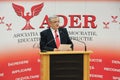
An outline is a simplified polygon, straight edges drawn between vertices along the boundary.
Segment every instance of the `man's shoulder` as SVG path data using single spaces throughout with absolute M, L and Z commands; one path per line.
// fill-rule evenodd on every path
M 67 33 L 67 29 L 65 28 L 60 28 L 59 31 L 65 33 Z
M 46 33 L 51 29 L 49 28 L 44 30 L 40 33 Z
M 59 30 L 66 31 L 68 29 L 60 27 Z

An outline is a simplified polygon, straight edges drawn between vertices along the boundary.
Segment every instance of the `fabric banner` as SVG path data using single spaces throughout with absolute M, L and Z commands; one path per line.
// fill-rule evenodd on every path
M 60 19 L 60 27 L 68 28 L 67 29 L 70 37 L 74 44 L 74 50 L 84 51 L 85 49 L 85 44 L 87 47 L 87 51 L 93 51 L 93 52 L 90 57 L 90 80 L 120 80 L 120 53 L 120 35 L 119 37 L 120 31 L 120 1 L 118 0 L 105 0 L 107 1 L 99 0 L 88 0 L 90 1 L 84 0 L 30 0 L 1 0 L 0 3 L 0 38 L 0 80 L 39 80 L 42 75 L 40 72 L 40 67 L 42 67 L 40 64 L 41 60 L 40 59 L 40 52 L 39 45 L 40 37 L 40 32 L 48 28 L 48 17 L 52 15 L 58 15 Z

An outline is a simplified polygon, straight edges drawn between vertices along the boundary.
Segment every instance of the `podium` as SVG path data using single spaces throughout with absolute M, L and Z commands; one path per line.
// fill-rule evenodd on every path
M 41 58 L 41 79 L 39 80 L 90 80 L 89 77 L 90 72 L 89 67 L 89 61 L 90 53 L 92 53 L 92 51 L 49 51 L 47 52 L 40 52 Z

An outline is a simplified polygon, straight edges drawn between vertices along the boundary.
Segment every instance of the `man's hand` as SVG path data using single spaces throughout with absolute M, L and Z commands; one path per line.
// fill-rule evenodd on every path
M 54 51 L 61 51 L 59 49 L 55 48 L 54 47 Z

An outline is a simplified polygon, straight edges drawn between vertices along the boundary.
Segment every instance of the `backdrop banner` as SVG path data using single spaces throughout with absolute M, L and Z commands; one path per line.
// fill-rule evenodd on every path
M 67 29 L 70 37 L 74 44 L 74 50 L 84 51 L 85 47 L 84 43 L 86 44 L 88 52 L 89 51 L 93 51 L 93 54 L 91 54 L 90 59 L 90 80 L 120 80 L 120 35 L 119 37 L 120 31 L 120 1 L 118 0 L 84 0 L 30 0 L 1 0 L 0 3 L 0 38 L 0 80 L 41 80 L 40 78 L 42 75 L 40 68 L 41 67 L 40 62 L 41 62 L 40 55 L 39 43 L 40 41 L 40 32 L 48 28 L 48 17 L 52 15 L 58 15 L 60 19 L 60 27 L 68 28 Z

